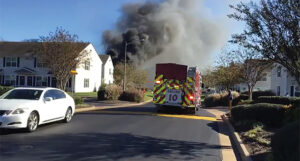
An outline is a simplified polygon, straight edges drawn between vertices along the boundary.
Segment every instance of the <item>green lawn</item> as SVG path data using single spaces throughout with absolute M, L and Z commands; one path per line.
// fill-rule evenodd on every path
M 153 99 L 153 95 L 152 91 L 147 91 L 144 96 L 144 101 L 147 101 Z
M 81 92 L 79 93 L 67 93 L 71 95 L 72 96 L 74 96 L 77 97 L 75 96 L 80 97 L 88 97 L 97 98 L 97 92 Z

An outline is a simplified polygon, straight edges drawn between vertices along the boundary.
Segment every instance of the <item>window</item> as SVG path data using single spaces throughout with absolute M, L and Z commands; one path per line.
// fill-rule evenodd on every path
M 112 75 L 113 75 L 112 69 L 109 69 L 109 74 Z
M 47 81 L 48 81 L 47 77 L 45 77 L 37 76 L 36 79 L 36 86 L 47 86 Z
M 85 61 L 85 70 L 90 70 L 90 61 Z
M 277 96 L 280 96 L 280 86 L 277 86 Z
M 35 100 L 39 100 L 40 96 L 43 91 L 41 90 L 37 90 L 21 89 L 14 89 L 16 90 L 12 90 L 7 96 L 6 95 L 4 99 L 22 99 Z
M 66 98 L 66 96 L 63 92 L 58 90 L 54 90 L 54 91 L 56 98 L 57 99 L 61 99 Z
M 36 66 L 40 68 L 45 68 L 46 67 L 46 63 L 41 60 L 42 59 L 37 59 L 37 61 Z
M 50 97 L 54 100 L 59 99 L 66 98 L 66 96 L 62 91 L 56 90 L 49 90 L 45 93 L 44 98 L 49 97 Z
M 5 61 L 6 61 L 5 66 L 8 67 L 17 67 L 17 58 L 15 57 L 7 57 Z
M 258 81 L 267 81 L 267 73 L 263 73 L 261 79 Z
M 89 88 L 89 79 L 84 79 L 84 88 Z
M 5 78 L 4 83 L 6 85 L 15 85 L 16 83 L 16 76 L 14 75 L 7 75 L 3 78 Z
M 281 77 L 281 67 L 277 67 L 277 77 Z
M 33 86 L 33 77 L 31 76 L 27 76 L 27 86 Z

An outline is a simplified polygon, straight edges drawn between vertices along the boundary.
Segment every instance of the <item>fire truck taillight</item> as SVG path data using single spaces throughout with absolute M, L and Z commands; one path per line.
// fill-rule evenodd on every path
M 158 80 L 154 83 L 156 84 L 160 84 L 160 82 L 162 81 Z
M 190 97 L 189 95 L 189 100 L 192 100 L 190 101 L 194 100 L 194 96 L 192 94 Z

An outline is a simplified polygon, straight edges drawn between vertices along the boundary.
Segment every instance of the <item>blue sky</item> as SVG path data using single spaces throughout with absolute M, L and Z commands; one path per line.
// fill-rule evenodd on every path
M 80 40 L 91 42 L 100 54 L 104 52 L 101 45 L 101 36 L 103 31 L 109 29 L 113 28 L 114 24 L 120 16 L 120 8 L 125 3 L 130 2 L 143 1 L 141 0 L 47 0 L 0 0 L 0 40 L 9 41 L 21 41 L 27 39 L 36 39 L 40 36 L 48 35 L 49 32 L 53 31 L 60 26 L 69 31 L 70 33 L 78 35 Z M 230 13 L 231 11 L 227 5 L 231 3 L 235 0 L 204 0 L 204 5 L 211 18 L 224 23 L 228 31 L 227 36 L 229 40 L 231 33 L 239 32 L 243 29 L 243 25 L 233 20 L 228 19 L 226 15 Z

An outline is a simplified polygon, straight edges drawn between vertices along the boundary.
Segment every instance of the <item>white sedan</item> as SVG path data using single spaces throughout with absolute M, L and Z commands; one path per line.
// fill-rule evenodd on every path
M 70 122 L 75 111 L 75 104 L 73 98 L 63 91 L 55 88 L 16 88 L 7 92 L 0 97 L 0 128 L 26 128 L 30 132 L 35 131 L 38 125 L 52 122 L 60 120 L 64 120 L 65 123 Z

